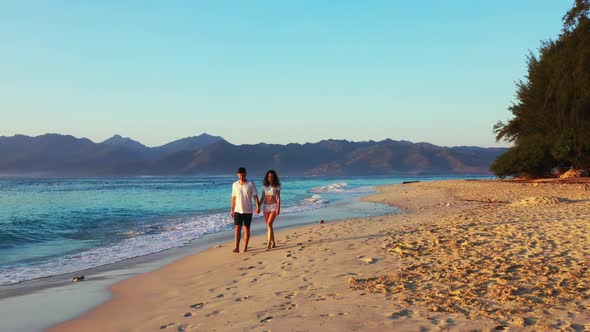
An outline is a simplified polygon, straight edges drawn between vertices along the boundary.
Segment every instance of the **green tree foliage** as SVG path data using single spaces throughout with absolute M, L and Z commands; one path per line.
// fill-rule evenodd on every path
M 528 61 L 528 73 L 525 79 L 517 83 L 516 101 L 509 109 L 515 117 L 505 123 L 499 121 L 494 127 L 497 141 L 504 140 L 515 144 L 492 164 L 491 169 L 495 174 L 501 177 L 517 175 L 547 176 L 554 167 L 563 170 L 573 167 L 579 169 L 590 168 L 590 0 L 576 0 L 573 7 L 563 18 L 563 29 L 557 40 L 543 42 L 539 50 L 539 55 L 529 54 Z

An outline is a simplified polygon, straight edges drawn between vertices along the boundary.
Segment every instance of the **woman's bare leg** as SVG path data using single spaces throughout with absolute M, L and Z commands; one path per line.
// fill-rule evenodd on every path
M 267 225 L 267 231 L 268 229 L 267 236 L 268 240 L 267 245 L 267 249 L 270 249 L 276 247 L 276 243 L 275 242 L 273 225 L 276 217 L 276 213 L 275 212 L 271 212 L 269 213 L 265 213 L 265 218 Z
M 270 249 L 270 245 L 271 233 L 269 226 L 268 219 L 269 221 L 270 212 L 263 212 L 264 218 L 267 225 L 267 250 Z

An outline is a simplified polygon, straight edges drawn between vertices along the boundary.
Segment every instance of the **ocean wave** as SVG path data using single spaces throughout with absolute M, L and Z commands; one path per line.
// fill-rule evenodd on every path
M 345 188 L 349 185 L 346 183 L 335 183 L 329 185 L 321 186 L 310 189 L 309 191 L 313 193 L 319 193 L 338 192 L 345 192 Z
M 287 209 L 282 209 L 281 213 L 293 213 L 306 211 L 324 207 L 330 202 L 317 194 L 305 199 L 298 205 L 286 208 Z
M 314 193 L 349 193 L 353 194 L 358 193 L 369 193 L 373 191 L 373 187 L 363 186 L 365 187 L 351 187 L 346 183 L 334 183 L 328 185 L 316 187 L 309 190 L 309 192 Z
M 314 194 L 312 197 L 304 199 L 303 204 L 306 205 L 314 204 L 316 203 L 325 201 L 320 195 Z
M 70 273 L 113 263 L 132 258 L 160 252 L 172 248 L 185 246 L 191 241 L 202 237 L 207 234 L 215 233 L 231 229 L 234 222 L 227 212 L 200 216 L 184 217 L 171 220 L 165 225 L 160 224 L 155 227 L 148 226 L 141 232 L 128 231 L 117 234 L 124 237 L 121 241 L 109 245 L 81 251 L 40 262 L 32 263 L 16 263 L 0 267 L 0 285 L 5 285 L 17 283 L 28 280 Z M 282 209 L 281 214 L 297 213 L 323 207 L 329 202 L 318 195 L 314 195 L 300 204 Z M 254 215 L 255 220 L 263 217 L 260 215 Z
M 12 284 L 28 280 L 74 272 L 113 263 L 127 259 L 155 253 L 165 250 L 186 245 L 192 240 L 199 238 L 207 234 L 222 231 L 230 228 L 233 223 L 227 213 L 219 213 L 176 222 L 163 228 L 161 232 L 155 233 L 151 229 L 141 235 L 128 237 L 121 241 L 113 244 L 55 258 L 34 265 L 26 264 L 17 264 L 0 267 L 0 285 Z

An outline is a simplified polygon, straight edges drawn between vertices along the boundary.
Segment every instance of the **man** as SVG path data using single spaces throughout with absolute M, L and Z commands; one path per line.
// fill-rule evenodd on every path
M 252 197 L 256 205 L 256 213 L 260 214 L 260 203 L 258 198 L 256 186 L 253 182 L 249 182 L 246 178 L 246 168 L 240 167 L 237 172 L 238 180 L 234 182 L 232 186 L 231 215 L 234 219 L 235 231 L 235 247 L 233 250 L 234 253 L 239 253 L 239 246 L 241 235 L 242 225 L 245 229 L 244 240 L 244 252 L 247 252 L 250 233 L 250 228 L 253 212 Z

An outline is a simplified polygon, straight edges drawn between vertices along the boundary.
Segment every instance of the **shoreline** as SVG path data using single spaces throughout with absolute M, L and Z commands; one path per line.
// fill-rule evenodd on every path
M 19 332 L 43 331 L 51 326 L 80 316 L 92 309 L 108 301 L 112 298 L 110 287 L 119 282 L 146 273 L 152 272 L 183 257 L 204 251 L 210 247 L 233 236 L 231 230 L 207 235 L 185 246 L 173 248 L 160 252 L 127 259 L 117 262 L 84 270 L 30 280 L 15 284 L 1 286 L 0 305 L 4 317 L 0 331 Z M 36 319 L 25 324 L 20 324 L 21 319 L 13 319 L 20 316 L 24 312 L 32 312 L 36 313 Z M 72 276 L 85 275 L 85 281 L 73 283 Z
M 132 258 L 106 265 L 80 271 L 36 279 L 10 285 L 1 286 L 0 305 L 3 309 L 3 323 L 0 327 L 0 331 L 42 331 L 56 324 L 76 318 L 112 299 L 110 288 L 115 284 L 134 277 L 157 270 L 184 257 L 205 251 L 222 243 L 233 240 L 233 229 L 209 234 L 201 238 L 195 240 L 185 246 L 173 248 L 160 252 Z M 333 222 L 329 215 L 336 210 L 355 209 L 360 201 L 358 197 L 348 200 L 334 202 L 332 206 L 281 216 L 282 222 L 275 225 L 275 230 L 281 231 L 287 229 L 316 222 L 312 217 L 319 214 L 328 222 Z M 261 219 L 254 219 L 252 230 L 252 237 L 266 233 L 266 227 Z M 39 313 L 34 321 L 23 325 L 21 319 L 14 319 L 20 316 L 22 312 L 34 312 Z M 71 283 L 72 276 L 86 275 L 84 282 Z M 361 203 L 367 209 L 367 204 Z
M 222 242 L 233 240 L 234 232 L 233 228 L 218 232 L 207 234 L 200 238 L 195 239 L 183 246 L 175 247 L 157 252 L 125 259 L 111 263 L 81 270 L 27 280 L 12 284 L 0 285 L 0 290 L 4 291 L 0 295 L 0 300 L 16 296 L 24 295 L 43 290 L 70 285 L 74 276 L 81 276 L 97 275 L 114 271 L 124 270 L 130 267 L 135 267 L 146 264 L 150 265 L 154 264 L 162 266 L 182 257 L 203 251 Z M 331 210 L 327 206 L 323 208 L 299 212 L 294 215 L 287 214 L 287 224 L 281 223 L 275 225 L 275 229 L 280 230 L 303 226 L 313 223 L 321 219 L 309 221 L 314 218 L 309 218 L 308 215 L 322 209 Z M 252 228 L 252 236 L 259 235 L 266 232 L 266 229 L 259 218 L 253 219 Z M 357 200 L 363 201 L 363 196 L 344 201 L 347 205 Z M 329 219 L 325 216 L 326 222 L 333 222 L 340 219 Z M 336 202 L 335 207 L 341 206 L 343 202 Z M 281 215 L 281 219 L 285 218 L 285 215 Z M 393 213 L 389 211 L 386 213 Z
M 590 328 L 590 298 L 588 294 L 588 262 L 590 258 L 590 201 L 584 186 L 575 184 L 529 184 L 479 180 L 427 182 L 379 187 L 379 193 L 364 198 L 372 202 L 394 204 L 405 210 L 404 214 L 352 219 L 330 223 L 302 226 L 277 233 L 277 248 L 264 252 L 264 235 L 251 239 L 253 249 L 247 253 L 232 255 L 228 243 L 184 258 L 160 269 L 117 284 L 112 287 L 113 299 L 83 316 L 53 327 L 49 331 L 127 330 L 131 331 L 164 330 L 176 331 L 227 330 L 344 330 L 377 331 L 390 330 L 411 331 L 419 329 L 480 330 L 508 329 L 531 330 L 563 329 L 580 330 Z

